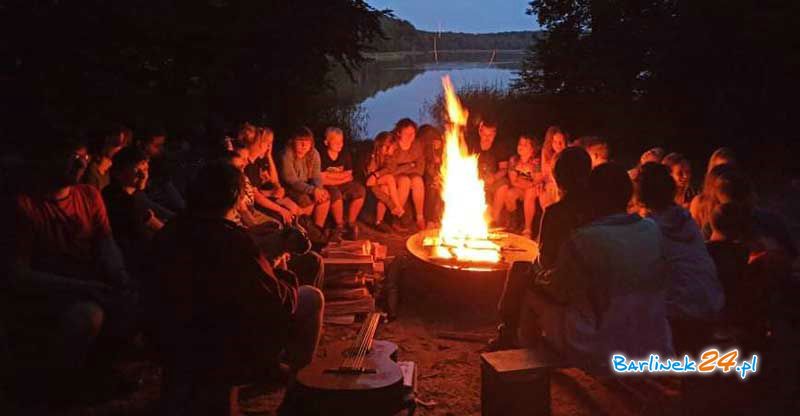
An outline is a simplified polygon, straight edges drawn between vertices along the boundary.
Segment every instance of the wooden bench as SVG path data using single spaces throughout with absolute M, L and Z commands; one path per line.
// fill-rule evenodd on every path
M 481 354 L 481 400 L 482 416 L 537 416 L 550 414 L 550 374 L 553 369 L 562 367 L 566 365 L 556 352 L 550 348 L 544 346 L 534 349 L 517 349 L 485 353 Z

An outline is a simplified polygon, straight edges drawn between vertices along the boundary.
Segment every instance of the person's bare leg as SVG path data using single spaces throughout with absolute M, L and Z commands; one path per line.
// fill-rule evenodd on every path
M 313 209 L 314 215 L 314 221 L 315 225 L 321 229 L 324 229 L 325 222 L 327 218 L 331 205 L 330 201 L 326 201 L 321 203 L 316 204 Z
M 304 214 L 309 215 L 311 211 L 299 207 L 294 201 L 287 197 L 283 197 L 285 198 L 278 199 L 276 202 L 288 210 L 294 215 L 298 216 L 303 215 L 305 211 L 309 211 Z
M 401 176 L 396 178 L 398 197 L 398 206 L 405 207 L 409 197 L 411 190 L 411 179 L 406 176 Z
M 491 208 L 491 218 L 495 223 L 499 221 L 509 189 L 507 185 L 503 185 L 495 191 Z
M 506 209 L 508 212 L 512 212 L 516 211 L 516 204 L 519 196 L 517 189 L 511 189 L 506 193 L 505 204 Z
M 417 225 L 419 229 L 425 229 L 424 209 L 425 193 L 425 187 L 424 182 L 421 177 L 415 176 L 411 181 L 411 191 L 413 203 L 415 209 Z
M 533 188 L 525 190 L 524 203 L 524 210 L 525 228 L 525 232 L 526 236 L 532 236 L 532 227 L 533 219 L 535 215 L 536 204 L 536 200 L 537 194 Z
M 376 224 L 383 222 L 387 209 L 386 205 L 382 202 L 378 202 L 376 208 Z
M 342 198 L 337 200 L 330 203 L 330 211 L 336 225 L 337 226 L 344 226 L 344 202 Z
M 397 208 L 392 213 L 397 216 L 402 216 L 404 212 L 404 208 L 400 201 L 398 192 L 397 183 L 393 175 L 386 175 L 380 178 L 381 183 L 385 186 L 385 192 L 388 193 L 391 199 L 394 203 Z
M 348 224 L 355 224 L 357 220 L 363 206 L 365 198 L 361 197 L 363 198 L 358 198 L 351 201 L 348 210 Z

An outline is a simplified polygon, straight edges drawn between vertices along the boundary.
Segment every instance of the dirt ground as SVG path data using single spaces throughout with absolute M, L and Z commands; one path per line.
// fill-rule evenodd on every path
M 486 345 L 480 341 L 464 341 L 443 339 L 438 336 L 440 331 L 455 331 L 489 337 L 494 329 L 493 316 L 485 316 L 480 319 L 460 319 L 457 310 L 450 316 L 439 313 L 433 314 L 425 308 L 416 306 L 412 299 L 404 299 L 399 319 L 380 327 L 377 338 L 395 342 L 400 348 L 400 359 L 416 362 L 419 370 L 417 416 L 467 416 L 480 414 L 480 354 Z M 575 369 L 558 370 L 551 379 L 552 415 L 631 415 L 649 414 L 665 415 L 682 414 L 681 406 L 680 381 L 676 379 L 660 378 L 654 381 L 634 378 L 601 381 Z M 0 415 L 40 415 L 133 416 L 153 414 L 158 397 L 161 380 L 161 370 L 153 363 L 141 360 L 127 360 L 122 367 L 127 375 L 142 379 L 141 388 L 130 396 L 103 403 L 66 409 L 50 409 L 44 405 L 26 409 L 0 408 Z M 284 394 L 283 387 L 244 386 L 241 391 L 240 403 L 244 415 L 273 415 Z M 359 329 L 359 323 L 347 326 L 326 325 L 319 353 L 323 355 L 334 342 L 351 340 Z M 403 252 L 404 236 L 388 236 L 376 234 L 364 228 L 364 237 L 390 245 L 390 256 Z M 772 403 L 768 408 L 759 407 L 741 410 L 745 412 L 792 413 L 787 406 L 798 408 L 797 398 L 781 404 Z M 752 388 L 737 389 L 737 394 L 747 403 L 762 403 L 758 399 L 765 389 L 757 383 L 752 383 Z M 773 387 L 767 386 L 767 390 L 776 391 Z M 4 401 L 0 391 L 0 405 Z M 722 400 L 718 396 L 708 400 Z

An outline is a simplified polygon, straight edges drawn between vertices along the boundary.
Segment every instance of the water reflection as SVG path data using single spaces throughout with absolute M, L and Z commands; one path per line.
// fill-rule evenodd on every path
M 508 87 L 511 81 L 516 75 L 515 70 L 496 67 L 477 67 L 473 64 L 459 65 L 449 64 L 445 65 L 430 65 L 408 82 L 379 92 L 363 101 L 361 105 L 367 116 L 366 130 L 369 137 L 374 137 L 378 132 L 391 129 L 396 121 L 404 117 L 410 117 L 421 123 L 427 123 L 433 121 L 425 107 L 441 94 L 441 78 L 445 75 L 449 74 L 456 88 L 460 89 L 466 86 L 486 86 L 504 89 Z
M 366 117 L 365 129 L 367 138 L 373 138 L 378 132 L 391 129 L 396 121 L 404 117 L 409 117 L 421 123 L 432 122 L 425 107 L 441 94 L 441 77 L 449 73 L 457 89 L 467 86 L 487 86 L 503 89 L 507 88 L 516 76 L 516 71 L 519 67 L 519 55 L 505 56 L 498 54 L 493 65 L 488 65 L 489 58 L 481 56 L 479 60 L 468 60 L 471 56 L 462 61 L 454 61 L 435 63 L 419 58 L 390 62 L 376 62 L 368 65 L 354 74 L 355 82 L 341 77 L 334 81 L 337 101 L 348 104 L 359 104 Z

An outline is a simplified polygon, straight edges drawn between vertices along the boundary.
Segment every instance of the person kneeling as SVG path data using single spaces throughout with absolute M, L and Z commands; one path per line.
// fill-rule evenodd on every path
M 189 189 L 187 211 L 165 226 L 155 239 L 156 265 L 155 280 L 158 284 L 156 304 L 160 318 L 158 331 L 161 350 L 166 365 L 165 414 L 206 414 L 227 412 L 229 408 L 229 392 L 232 386 L 264 377 L 279 366 L 279 356 L 285 352 L 291 370 L 296 371 L 311 362 L 320 337 L 324 297 L 318 289 L 308 286 L 300 286 L 292 274 L 276 273 L 248 233 L 233 222 L 237 205 L 243 196 L 244 179 L 242 173 L 230 165 L 215 162 L 203 168 Z

